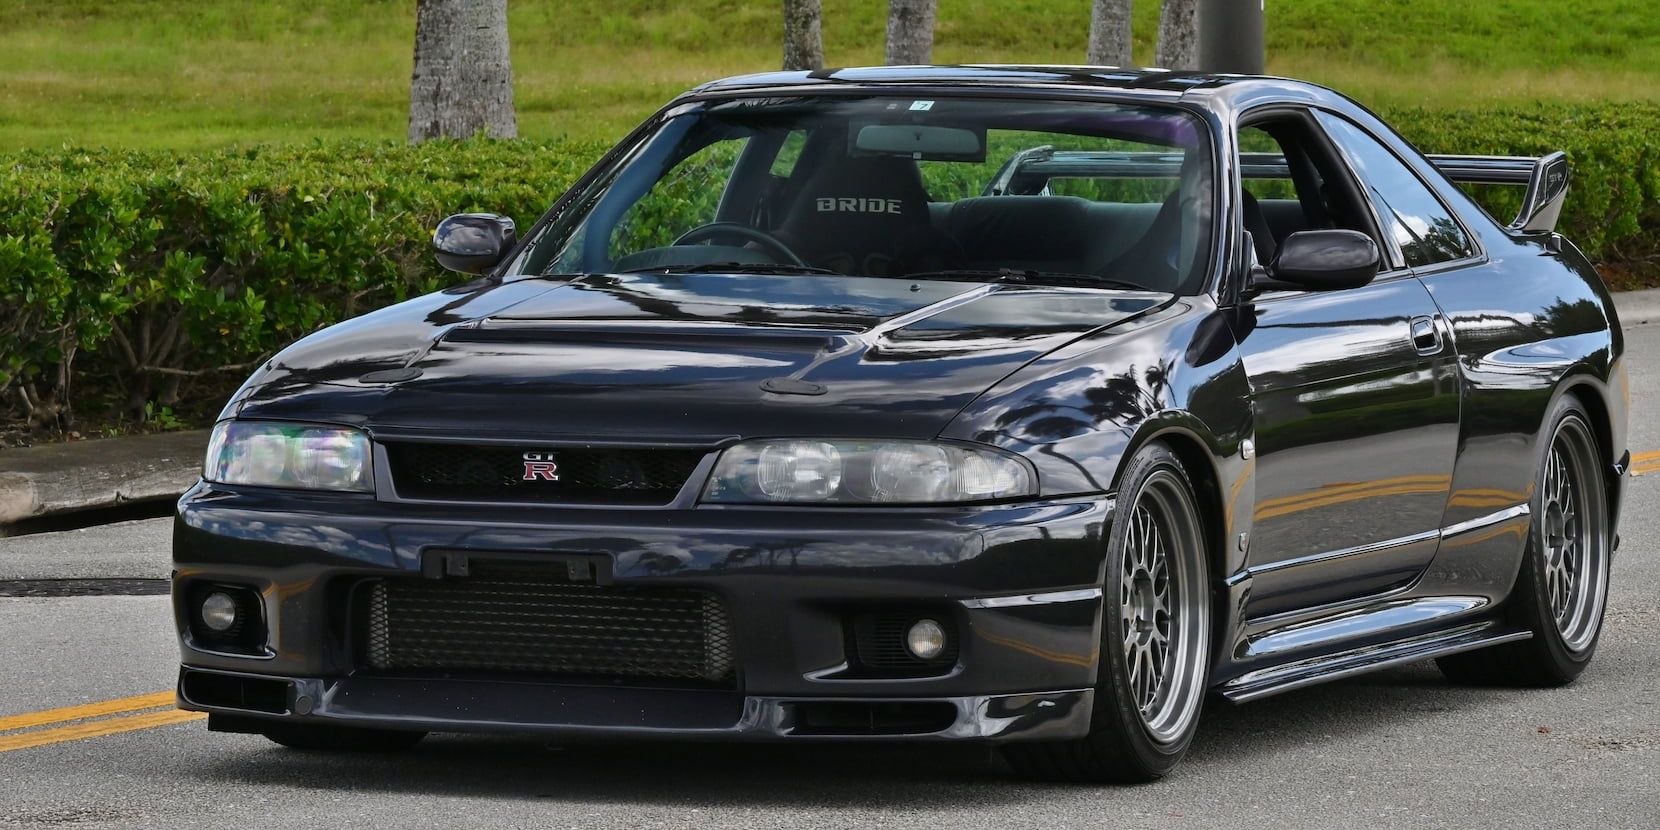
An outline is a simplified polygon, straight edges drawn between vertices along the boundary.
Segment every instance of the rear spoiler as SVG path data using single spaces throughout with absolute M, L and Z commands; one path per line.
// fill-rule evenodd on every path
M 1468 184 L 1526 185 L 1521 211 L 1508 227 L 1515 232 L 1549 232 L 1555 228 L 1567 193 L 1569 178 L 1567 159 L 1561 151 L 1536 158 L 1525 157 L 1456 155 L 1428 155 L 1428 159 L 1452 181 Z M 1183 161 L 1182 153 L 1060 150 L 1047 145 L 1025 149 L 1009 158 L 981 195 L 1004 195 L 1018 179 L 1030 176 L 1044 181 L 1051 177 L 1112 178 L 1173 177 L 1179 175 Z M 1244 151 L 1240 155 L 1240 175 L 1244 178 L 1281 179 L 1289 177 L 1289 168 L 1283 154 Z
M 1521 157 L 1456 155 L 1428 155 L 1428 159 L 1450 179 L 1459 183 L 1482 184 L 1523 185 L 1527 187 L 1519 214 L 1508 226 L 1511 231 L 1530 233 L 1553 231 L 1558 221 L 1568 191 L 1569 169 L 1565 154 L 1558 151 L 1538 158 Z

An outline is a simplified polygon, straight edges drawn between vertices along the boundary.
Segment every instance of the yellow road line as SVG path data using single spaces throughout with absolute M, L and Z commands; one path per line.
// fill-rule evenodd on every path
M 16 750 L 71 741 L 180 723 L 204 718 L 206 714 L 170 709 L 154 711 L 48 729 L 24 732 L 0 737 L 0 753 Z
M 173 691 L 167 691 L 86 704 L 53 709 L 4 717 L 0 717 L 0 732 L 39 726 L 172 705 L 176 699 Z
M 1629 471 L 1633 476 L 1642 475 L 1660 471 L 1660 451 L 1649 451 L 1647 452 L 1632 454 Z

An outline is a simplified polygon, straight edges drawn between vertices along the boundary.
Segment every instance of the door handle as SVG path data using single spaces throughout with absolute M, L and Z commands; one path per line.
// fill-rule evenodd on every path
M 1411 339 L 1416 350 L 1421 354 L 1429 355 L 1437 353 L 1441 350 L 1440 334 L 1433 318 L 1428 316 L 1419 316 L 1411 319 L 1410 324 Z

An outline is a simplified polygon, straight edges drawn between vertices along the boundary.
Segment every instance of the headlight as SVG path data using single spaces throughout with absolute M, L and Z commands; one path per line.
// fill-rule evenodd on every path
M 210 482 L 294 488 L 368 492 L 373 490 L 370 462 L 370 442 L 360 430 L 281 423 L 232 420 L 218 423 L 212 431 L 202 476 Z
M 929 442 L 850 440 L 794 440 L 753 441 L 728 448 L 721 456 L 703 497 L 707 503 L 754 503 L 921 504 L 989 501 L 1036 495 L 1035 479 L 1022 460 L 1000 451 Z

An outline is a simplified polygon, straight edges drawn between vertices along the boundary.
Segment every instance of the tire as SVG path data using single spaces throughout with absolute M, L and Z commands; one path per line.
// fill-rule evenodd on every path
M 1506 602 L 1507 621 L 1533 632 L 1531 639 L 1438 659 L 1437 664 L 1448 680 L 1469 685 L 1552 687 L 1570 683 L 1586 668 L 1597 647 L 1606 603 L 1611 559 L 1610 514 L 1596 439 L 1585 409 L 1571 396 L 1564 395 L 1553 410 L 1538 464 L 1527 548 L 1516 584 Z
M 380 752 L 395 752 L 410 749 L 420 742 L 428 733 L 421 731 L 406 731 L 311 724 L 281 723 L 267 726 L 261 731 L 268 739 L 287 748 L 306 751 L 375 753 Z
M 1143 783 L 1163 777 L 1184 757 L 1195 732 L 1207 689 L 1211 647 L 1211 597 L 1209 587 L 1209 555 L 1193 485 L 1173 452 L 1163 443 L 1151 443 L 1136 453 L 1125 468 L 1108 540 L 1102 607 L 1102 640 L 1090 734 L 1067 741 L 1006 743 L 1003 755 L 1018 774 L 1043 780 L 1106 783 Z

